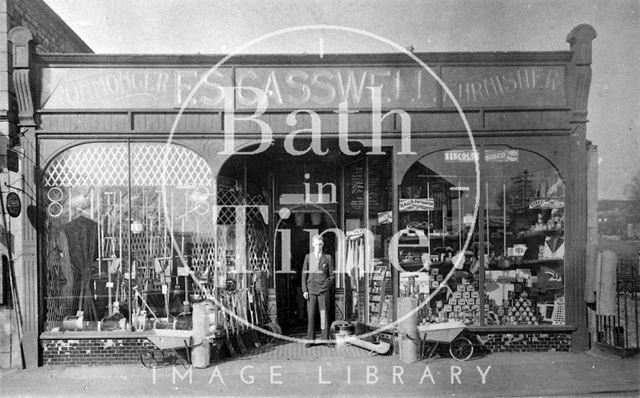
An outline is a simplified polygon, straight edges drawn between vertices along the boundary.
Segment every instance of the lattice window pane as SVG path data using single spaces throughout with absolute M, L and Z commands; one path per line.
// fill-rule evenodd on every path
M 55 158 L 46 169 L 44 176 L 44 183 L 46 187 L 109 186 L 126 186 L 128 182 L 128 164 L 127 145 L 122 143 L 101 143 L 81 145 L 67 150 Z
M 163 176 L 167 186 L 185 187 L 192 187 L 213 186 L 212 172 L 205 160 L 190 150 L 180 146 L 161 143 L 135 143 L 131 145 L 132 155 L 132 184 L 138 186 L 163 186 Z

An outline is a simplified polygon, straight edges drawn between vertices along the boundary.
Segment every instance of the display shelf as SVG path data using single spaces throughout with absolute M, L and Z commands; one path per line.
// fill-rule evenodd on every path
M 388 314 L 388 306 L 387 299 L 390 298 L 389 291 L 390 285 L 389 281 L 390 273 L 388 264 L 379 264 L 374 266 L 369 283 L 369 321 L 378 323 L 382 320 L 385 310 Z
M 523 231 L 518 233 L 516 237 L 517 239 L 521 239 L 535 237 L 541 237 L 551 235 L 563 235 L 564 233 L 564 229 L 543 229 L 545 230 L 529 231 Z
M 145 338 L 153 334 L 152 330 L 138 331 L 117 330 L 109 331 L 81 331 L 65 331 L 53 332 L 51 331 L 40 333 L 40 339 L 45 340 L 74 339 L 97 339 L 95 338 L 109 339 L 118 338 L 116 339 L 137 338 Z
M 450 239 L 457 239 L 459 238 L 459 234 L 449 234 L 451 233 L 446 234 L 434 232 L 432 232 L 428 234 L 428 237 L 431 239 L 443 239 L 441 238 Z
M 528 260 L 523 260 L 522 264 L 527 265 L 536 265 L 548 263 L 553 262 L 560 262 L 564 261 L 564 258 L 548 258 L 548 259 Z
M 467 326 L 467 331 L 474 333 L 505 333 L 528 332 L 574 332 L 578 327 L 571 325 L 558 325 L 544 324 L 542 325 L 501 325 L 475 326 Z
M 529 269 L 544 265 L 553 263 L 554 264 L 560 263 L 565 260 L 562 258 L 550 258 L 548 259 L 525 260 L 517 261 L 512 261 L 510 266 L 505 268 L 494 266 L 488 266 L 484 269 L 487 271 L 507 271 L 519 269 Z

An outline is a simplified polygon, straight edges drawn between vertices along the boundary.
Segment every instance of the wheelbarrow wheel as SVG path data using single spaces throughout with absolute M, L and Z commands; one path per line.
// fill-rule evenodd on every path
M 472 342 L 468 338 L 464 337 L 458 337 L 452 341 L 449 348 L 449 352 L 453 358 L 459 361 L 465 361 L 473 355 L 474 349 Z
M 144 367 L 151 368 L 158 366 L 158 361 L 156 357 L 155 359 L 154 351 L 148 350 L 144 351 L 140 353 L 140 359 Z

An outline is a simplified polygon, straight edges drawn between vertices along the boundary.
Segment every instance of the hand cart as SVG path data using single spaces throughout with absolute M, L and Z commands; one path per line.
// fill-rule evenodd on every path
M 140 354 L 140 358 L 143 365 L 148 368 L 164 366 L 172 366 L 177 364 L 188 365 L 191 363 L 190 353 L 192 348 L 202 343 L 197 344 L 193 344 L 192 330 L 152 329 L 149 335 L 146 336 L 158 349 L 153 348 L 147 349 Z M 179 355 L 176 350 L 186 350 L 184 357 Z
M 463 335 L 466 329 L 466 325 L 458 320 L 452 322 L 438 323 L 419 325 L 418 329 L 420 337 L 420 355 L 423 360 L 425 352 L 429 350 L 428 360 L 432 357 L 437 348 L 441 345 L 448 345 L 450 355 L 455 359 L 459 361 L 465 361 L 473 355 L 474 351 L 474 346 L 471 340 Z

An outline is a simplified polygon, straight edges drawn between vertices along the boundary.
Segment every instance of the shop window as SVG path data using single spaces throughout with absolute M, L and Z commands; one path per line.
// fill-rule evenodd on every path
M 370 268 L 369 279 L 369 324 L 376 325 L 385 325 L 393 320 L 393 307 L 392 274 L 388 256 L 388 248 L 392 232 L 392 196 L 391 157 L 387 151 L 386 156 L 370 156 L 366 157 L 367 165 L 368 215 L 372 241 L 370 250 L 373 256 L 373 263 Z
M 119 328 L 131 319 L 134 327 L 143 328 L 163 317 L 166 321 L 187 311 L 191 300 L 201 298 L 215 286 L 225 286 L 229 277 L 242 284 L 242 271 L 268 264 L 268 249 L 266 243 L 266 214 L 264 197 L 251 200 L 236 180 L 220 177 L 215 179 L 207 163 L 193 151 L 177 145 L 135 142 L 131 143 L 100 143 L 79 145 L 60 154 L 46 167 L 43 177 L 43 203 L 45 211 L 43 256 L 46 272 L 46 329 L 97 329 L 99 320 L 103 329 Z M 215 213 L 216 199 L 221 208 Z M 247 239 L 237 239 L 238 232 Z
M 404 176 L 400 190 L 400 238 L 398 250 L 399 264 L 403 270 L 400 274 L 400 295 L 417 297 L 420 303 L 428 302 L 419 313 L 420 322 L 458 320 L 470 325 L 531 326 L 545 324 L 564 324 L 564 182 L 552 164 L 535 153 L 503 147 L 486 147 L 478 150 L 477 155 L 471 150 L 457 148 L 428 155 L 412 166 Z M 475 203 L 485 222 L 470 232 L 469 227 L 474 221 Z M 475 162 L 476 156 L 481 170 L 480 186 L 476 187 Z M 438 293 L 433 292 L 448 274 L 450 278 Z M 480 273 L 485 275 L 484 287 L 479 285 Z M 476 203 L 476 194 L 479 190 L 481 199 Z M 459 269 L 450 272 L 456 263 Z M 479 319 L 482 311 L 485 319 Z
M 469 324 L 480 325 L 479 313 L 481 302 L 479 294 L 478 274 L 472 271 L 476 263 L 479 240 L 478 225 L 474 223 L 477 205 L 477 184 L 473 151 L 453 149 L 429 154 L 413 165 L 404 176 L 400 189 L 399 218 L 398 263 L 402 271 L 399 275 L 399 290 L 401 296 L 416 297 L 421 308 L 418 315 L 420 323 L 459 320 Z
M 485 214 L 485 236 L 488 243 L 485 247 L 485 265 L 487 308 L 485 319 L 487 325 L 519 325 L 564 324 L 564 264 L 565 184 L 558 171 L 546 159 L 532 152 L 507 148 L 488 148 L 484 150 L 483 168 L 484 192 L 483 203 Z

